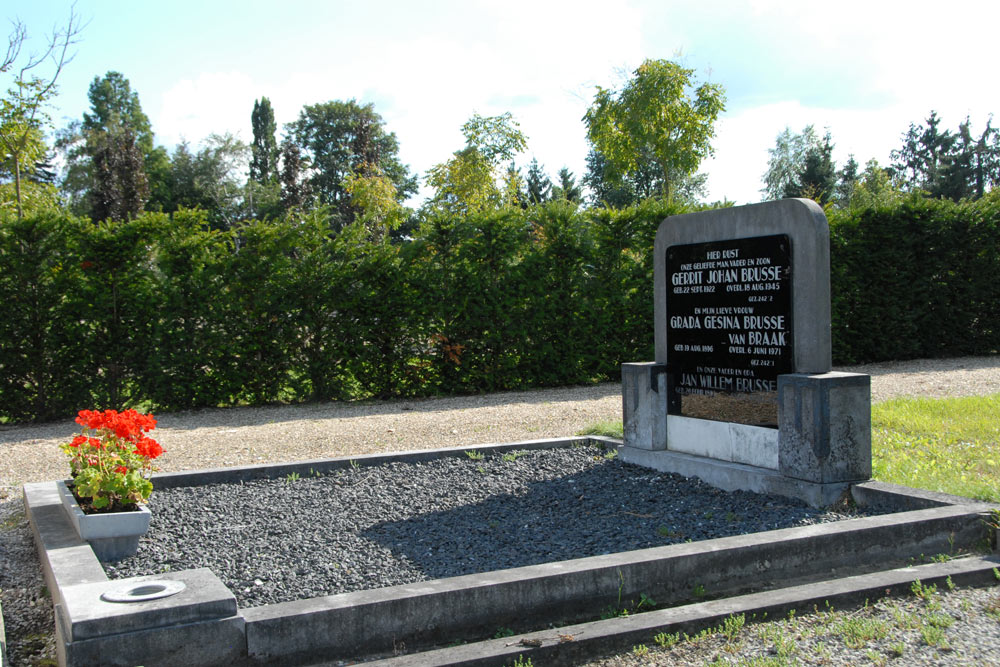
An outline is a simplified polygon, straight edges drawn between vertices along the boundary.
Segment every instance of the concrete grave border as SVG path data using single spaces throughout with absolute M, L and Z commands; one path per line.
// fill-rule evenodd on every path
M 663 604 L 690 602 L 692 585 L 699 582 L 711 594 L 732 600 L 751 589 L 779 588 L 772 594 L 794 598 L 792 582 L 882 569 L 885 565 L 958 549 L 971 549 L 992 538 L 983 518 L 991 506 L 960 498 L 871 482 L 854 486 L 853 496 L 860 505 L 877 503 L 904 510 L 900 513 L 605 555 L 243 609 L 239 609 L 232 594 L 213 573 L 205 569 L 170 572 L 127 580 L 108 580 L 92 549 L 73 533 L 52 482 L 25 484 L 23 497 L 56 615 L 58 657 L 61 665 L 215 665 L 314 664 L 331 660 L 391 654 L 402 642 L 411 650 L 492 635 L 499 625 L 522 631 L 549 626 L 555 620 L 572 623 L 596 618 L 602 609 L 645 593 Z M 593 444 L 619 448 L 622 441 L 599 437 L 580 437 L 465 447 L 157 475 L 154 482 L 159 488 L 288 476 L 392 461 L 417 461 L 463 455 L 465 451 L 499 452 Z M 99 599 L 106 589 L 155 579 L 183 581 L 185 590 L 166 598 L 117 605 Z M 725 599 L 651 612 L 710 622 Z M 598 636 L 626 637 L 632 630 L 606 625 L 585 624 Z M 490 659 L 486 641 L 478 664 L 503 664 L 503 651 Z M 648 624 L 658 618 L 642 613 L 635 622 Z M 427 665 L 419 654 L 399 659 Z M 467 658 L 441 664 L 463 664 Z M 761 609 L 774 602 L 760 601 Z

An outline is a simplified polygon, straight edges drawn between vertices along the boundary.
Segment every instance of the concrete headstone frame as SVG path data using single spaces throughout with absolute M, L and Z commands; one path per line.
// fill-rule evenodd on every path
M 703 479 L 725 490 L 740 489 L 798 497 L 818 507 L 834 503 L 851 483 L 867 480 L 871 476 L 870 376 L 831 371 L 829 227 L 822 209 L 810 199 L 787 200 L 673 216 L 660 223 L 654 247 L 654 307 L 655 361 L 622 365 L 624 437 L 623 460 Z M 682 394 L 776 394 L 778 428 L 690 417 L 679 414 Z

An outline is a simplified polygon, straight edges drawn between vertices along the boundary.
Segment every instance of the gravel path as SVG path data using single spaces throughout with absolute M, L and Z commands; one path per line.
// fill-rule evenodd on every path
M 467 445 L 571 435 L 601 420 L 621 420 L 620 386 L 615 382 L 600 385 L 463 397 L 346 404 L 322 404 L 200 411 L 162 415 L 155 434 L 167 452 L 158 462 L 164 471 L 218 467 L 403 450 Z M 78 429 L 71 420 L 38 426 L 0 427 L 0 593 L 12 666 L 29 665 L 53 656 L 51 603 L 43 588 L 38 562 L 24 517 L 19 488 L 22 483 L 60 478 L 66 474 L 66 463 L 56 447 Z M 947 396 L 1000 393 L 1000 356 L 868 365 L 847 369 L 872 374 L 873 401 L 904 395 Z M 982 611 L 983 622 L 971 640 L 1000 651 L 1000 623 Z M 651 657 L 618 656 L 610 665 L 650 664 Z M 706 653 L 685 663 L 671 657 L 661 664 L 699 664 L 713 660 L 715 654 Z M 983 592 L 967 591 L 948 594 L 977 608 L 973 599 Z M 835 658 L 825 664 L 852 664 L 852 660 Z M 941 664 L 957 664 L 934 652 Z

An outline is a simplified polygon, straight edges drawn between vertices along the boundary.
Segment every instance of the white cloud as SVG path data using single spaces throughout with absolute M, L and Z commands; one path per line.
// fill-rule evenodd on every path
M 256 88 L 250 76 L 241 72 L 204 72 L 192 79 L 186 78 L 176 82 L 162 94 L 158 108 L 150 114 L 157 142 L 170 147 L 184 140 L 196 145 L 210 134 L 232 132 L 245 141 L 249 140 L 244 127 L 249 129 L 249 119 L 256 93 Z

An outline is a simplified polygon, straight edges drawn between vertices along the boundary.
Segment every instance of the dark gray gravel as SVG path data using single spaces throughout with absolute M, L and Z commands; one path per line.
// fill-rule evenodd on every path
M 105 568 L 112 579 L 208 566 L 234 592 L 241 607 L 246 607 L 663 545 L 845 519 L 848 515 L 816 510 L 794 500 L 745 492 L 724 493 L 699 481 L 622 463 L 593 446 L 524 452 L 519 456 L 487 455 L 485 459 L 447 458 L 421 463 L 396 463 L 346 470 L 324 476 L 155 490 L 151 499 L 152 523 L 135 556 Z

